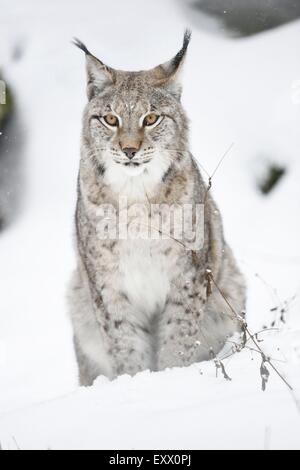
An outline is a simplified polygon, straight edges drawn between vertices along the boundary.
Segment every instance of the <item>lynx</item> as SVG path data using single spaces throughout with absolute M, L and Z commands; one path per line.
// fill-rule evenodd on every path
M 241 313 L 245 306 L 245 291 L 244 280 L 237 266 L 232 253 L 223 236 L 221 216 L 189 150 L 188 137 L 188 121 L 181 103 L 180 74 L 190 39 L 190 32 L 186 31 L 181 49 L 171 60 L 146 71 L 130 72 L 117 70 L 106 65 L 96 57 L 78 39 L 74 43 L 84 51 L 86 57 L 88 102 L 84 111 L 80 167 L 77 187 L 76 234 L 77 268 L 73 276 L 69 293 L 70 308 L 74 334 L 74 340 L 81 385 L 91 385 L 96 377 L 102 374 L 112 379 L 121 374 L 133 375 L 142 370 L 158 371 L 168 367 L 183 366 L 209 359 L 221 350 L 229 337 L 240 330 L 239 322 L 220 293 L 219 288 L 237 312 Z M 127 213 L 137 204 L 145 206 L 150 227 L 156 215 L 167 217 L 168 208 L 172 206 L 177 212 L 189 205 L 203 207 L 203 217 L 198 225 L 194 211 L 188 218 L 196 235 L 201 225 L 202 237 L 190 237 L 185 231 L 180 239 L 175 236 L 176 224 L 172 218 L 168 235 L 155 224 L 156 236 L 145 237 L 121 236 L 112 224 L 104 237 L 99 227 L 111 225 L 112 211 L 115 217 L 120 216 L 120 198 L 126 199 Z M 137 211 L 133 211 L 124 224 L 142 221 Z M 209 282 L 208 273 L 212 275 L 216 284 Z

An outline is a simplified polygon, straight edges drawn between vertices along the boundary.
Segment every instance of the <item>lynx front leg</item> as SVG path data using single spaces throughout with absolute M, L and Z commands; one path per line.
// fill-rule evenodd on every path
M 230 336 L 236 331 L 238 331 L 237 322 L 232 319 L 229 312 L 224 308 L 224 304 L 217 301 L 214 294 L 207 300 L 205 296 L 205 288 L 199 285 L 196 291 L 188 292 L 178 300 L 178 294 L 173 294 L 173 299 L 168 302 L 161 321 L 159 333 L 158 368 L 160 370 L 167 367 L 182 366 L 186 366 L 193 363 L 211 359 L 221 350 Z
M 92 385 L 95 379 L 100 375 L 106 375 L 109 379 L 113 377 L 110 361 L 104 343 L 104 339 L 101 333 L 98 323 L 96 319 L 88 285 L 84 280 L 84 276 L 77 269 L 73 275 L 69 290 L 69 301 L 70 315 L 72 320 L 74 335 L 74 343 L 79 373 L 80 384 L 86 386 Z
M 210 359 L 210 347 L 209 340 L 206 339 L 201 329 L 201 318 L 203 315 L 203 305 L 201 309 L 195 309 L 189 302 L 188 306 L 184 301 L 169 301 L 163 314 L 159 329 L 159 345 L 157 361 L 158 371 L 167 367 L 186 366 L 198 361 Z
M 75 271 L 69 291 L 70 309 L 74 332 L 74 342 L 80 378 L 81 385 L 91 385 L 99 375 L 104 375 L 111 379 L 122 373 L 127 373 L 132 375 L 141 370 L 152 367 L 152 353 L 148 330 L 137 324 L 136 319 L 136 313 L 126 297 L 111 289 L 103 289 L 101 293 L 91 290 L 84 277 Z
M 146 326 L 137 321 L 139 316 L 134 307 L 130 303 L 126 296 L 115 292 L 111 292 L 104 295 L 111 299 L 109 303 L 102 302 L 98 307 L 96 313 L 96 317 L 104 339 L 108 357 L 109 357 L 114 377 L 123 374 L 128 374 L 133 375 L 140 371 L 151 368 L 153 362 L 150 333 Z

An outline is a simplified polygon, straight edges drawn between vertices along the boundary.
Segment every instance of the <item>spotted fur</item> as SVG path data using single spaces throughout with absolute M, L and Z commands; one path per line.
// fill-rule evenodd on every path
M 166 367 L 181 366 L 208 359 L 222 348 L 229 336 L 240 329 L 228 306 L 216 288 L 208 295 L 206 269 L 211 269 L 217 283 L 237 311 L 241 312 L 245 305 L 245 290 L 243 277 L 237 267 L 231 251 L 223 237 L 221 216 L 204 183 L 195 161 L 189 151 L 188 138 L 188 121 L 180 101 L 181 87 L 178 73 L 182 66 L 190 36 L 187 31 L 181 51 L 172 60 L 147 71 L 128 72 L 112 69 L 93 56 L 81 42 L 76 43 L 86 54 L 89 100 L 84 112 L 76 217 L 77 268 L 73 276 L 69 294 L 71 315 L 81 384 L 89 386 L 100 373 L 112 378 L 124 373 L 134 374 L 145 369 L 160 370 Z M 134 203 L 176 205 L 204 203 L 204 244 L 192 250 L 185 249 L 186 237 L 179 243 L 172 239 L 99 239 L 97 229 L 104 216 L 99 216 L 99 208 L 108 203 L 117 209 L 120 196 L 126 196 L 130 208 Z M 141 118 L 151 111 L 164 117 L 157 126 L 148 129 L 141 125 Z M 119 116 L 121 126 L 110 130 L 100 120 L 109 111 Z M 138 150 L 131 163 L 122 150 L 123 142 L 136 146 Z

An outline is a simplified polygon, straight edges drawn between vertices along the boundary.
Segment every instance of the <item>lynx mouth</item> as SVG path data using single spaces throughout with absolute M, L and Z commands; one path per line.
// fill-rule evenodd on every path
M 132 166 L 136 167 L 140 166 L 142 163 L 138 162 L 127 162 L 123 164 L 127 167 L 134 167 Z
M 148 158 L 148 159 L 137 161 L 121 161 L 115 160 L 116 162 L 117 163 L 122 165 L 128 168 L 132 168 L 142 166 L 145 164 L 149 163 L 151 160 L 151 158 Z
M 134 176 L 138 176 L 145 172 L 146 170 L 147 165 L 146 164 L 152 159 L 150 159 L 146 161 L 135 161 L 117 162 L 120 163 L 122 168 L 126 175 L 131 177 Z

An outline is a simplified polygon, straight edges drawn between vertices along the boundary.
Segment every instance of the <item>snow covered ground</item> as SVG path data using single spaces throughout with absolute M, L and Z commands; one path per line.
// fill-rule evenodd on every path
M 85 100 L 84 58 L 69 42 L 73 36 L 79 37 L 102 59 L 113 66 L 126 69 L 146 68 L 170 58 L 180 45 L 186 19 L 175 1 L 167 0 L 64 1 L 2 0 L 0 20 L 1 39 L 0 48 L 1 65 L 17 96 L 19 115 L 26 137 L 22 156 L 26 178 L 22 188 L 23 208 L 14 224 L 0 235 L 0 440 L 3 448 L 40 449 L 137 448 L 226 448 L 300 448 L 300 413 L 295 402 L 300 395 L 300 250 L 299 246 L 300 158 L 300 94 L 299 89 L 300 71 L 299 52 L 295 46 L 300 40 L 300 22 L 244 40 L 230 40 L 194 29 L 185 71 L 183 101 L 191 120 L 191 142 L 193 152 L 200 164 L 211 174 L 231 142 L 235 145 L 214 176 L 212 191 L 223 213 L 226 236 L 233 248 L 248 281 L 248 301 L 247 316 L 250 329 L 255 332 L 274 322 L 281 331 L 263 332 L 260 345 L 274 358 L 274 363 L 295 389 L 293 395 L 272 371 L 266 392 L 261 392 L 260 355 L 246 349 L 223 362 L 232 381 L 226 381 L 219 372 L 217 379 L 213 361 L 158 373 L 144 372 L 133 378 L 123 376 L 112 382 L 100 377 L 92 388 L 78 388 L 71 332 L 65 301 L 65 290 L 74 262 L 72 240 L 76 177 L 79 155 L 80 116 Z M 257 181 L 268 160 L 285 165 L 288 172 L 272 193 L 264 197 L 257 191 Z M 21 44 L 24 53 L 18 61 L 12 61 L 13 50 Z M 285 325 L 278 321 L 279 311 L 286 302 Z

